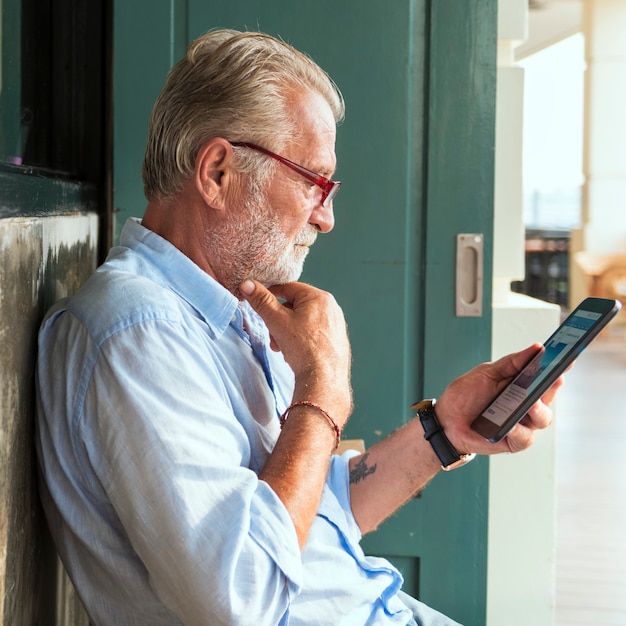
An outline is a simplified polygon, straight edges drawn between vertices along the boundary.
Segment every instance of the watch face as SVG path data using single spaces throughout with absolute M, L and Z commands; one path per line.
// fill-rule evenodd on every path
M 460 456 L 459 460 L 451 464 L 446 466 L 442 466 L 443 471 L 450 471 L 468 463 L 476 457 L 475 453 L 470 454 L 464 454 Z

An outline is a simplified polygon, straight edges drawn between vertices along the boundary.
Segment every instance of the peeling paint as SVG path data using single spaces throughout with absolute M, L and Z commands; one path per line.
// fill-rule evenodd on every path
M 56 574 L 56 559 L 45 525 L 36 489 L 36 462 L 33 442 L 34 422 L 34 376 L 37 331 L 44 313 L 54 301 L 75 291 L 95 269 L 97 256 L 98 222 L 96 214 L 75 213 L 68 216 L 0 218 L 0 357 L 0 551 L 0 624 L 22 624 L 49 623 L 55 608 L 56 587 L 65 585 Z M 87 624 L 81 609 L 69 611 L 78 617 L 71 624 Z M 75 600 L 70 600 L 73 606 L 79 606 Z
M 77 244 L 85 244 L 92 249 L 96 249 L 98 236 L 98 218 L 96 214 L 80 214 L 71 216 L 54 216 L 45 220 L 43 231 L 42 248 L 48 255 L 52 254 L 53 258 L 58 258 L 62 247 L 67 249 Z

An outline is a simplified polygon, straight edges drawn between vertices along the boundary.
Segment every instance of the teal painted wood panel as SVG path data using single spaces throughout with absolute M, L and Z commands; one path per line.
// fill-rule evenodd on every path
M 113 201 L 115 226 L 114 240 L 118 240 L 120 231 L 127 218 L 143 216 L 146 204 L 141 177 L 141 172 L 147 135 L 148 122 L 152 107 L 164 83 L 167 73 L 174 62 L 184 55 L 188 43 L 187 18 L 188 0 L 171 0 L 155 2 L 148 0 L 117 0 L 114 4 L 114 173 L 114 186 Z
M 439 396 L 445 383 L 479 362 L 489 360 L 491 352 L 491 304 L 493 181 L 494 164 L 497 7 L 495 0 L 457 3 L 438 0 L 431 3 L 430 25 L 429 98 L 427 142 L 428 178 L 424 234 L 427 248 L 424 272 L 424 331 L 421 354 L 424 358 L 424 396 Z M 424 493 L 423 540 L 421 552 L 422 576 L 420 580 L 420 594 L 435 606 L 446 606 L 449 613 L 468 626 L 482 626 L 486 619 L 488 461 L 483 458 L 450 475 L 441 474 Z M 454 316 L 455 234 L 477 232 L 485 235 L 483 318 L 459 318 Z M 451 592 L 444 583 L 450 576 L 459 581 Z

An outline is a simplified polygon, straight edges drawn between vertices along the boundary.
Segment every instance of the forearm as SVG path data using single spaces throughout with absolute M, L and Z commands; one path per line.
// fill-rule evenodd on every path
M 294 523 L 300 547 L 304 547 L 310 528 L 318 509 L 328 470 L 329 461 L 335 442 L 335 435 L 322 414 L 316 414 L 316 409 L 308 407 L 296 407 L 287 421 L 273 451 L 264 467 L 259 474 L 259 478 L 267 483 L 283 503 Z
M 424 438 L 424 432 L 418 419 L 414 419 L 388 437 L 371 447 L 362 455 L 353 458 L 350 462 L 350 491 L 352 513 L 363 534 L 375 530 L 378 525 L 397 510 L 424 487 L 441 470 L 441 465 L 429 443 Z
M 348 387 L 330 383 L 332 376 L 322 385 L 318 376 L 312 383 L 297 384 L 293 399 L 294 403 L 283 423 L 280 436 L 267 462 L 259 474 L 260 479 L 267 482 L 284 504 L 294 523 L 301 549 L 305 543 L 312 523 L 316 515 L 326 479 L 331 455 L 337 445 L 337 434 L 335 428 L 346 423 L 351 409 L 351 394 Z M 312 404 L 298 405 L 301 401 Z

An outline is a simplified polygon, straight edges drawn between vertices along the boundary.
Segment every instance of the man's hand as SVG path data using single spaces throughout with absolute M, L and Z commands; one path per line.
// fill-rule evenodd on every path
M 339 425 L 343 426 L 351 410 L 352 400 L 350 381 L 351 355 L 346 325 L 342 310 L 332 295 L 309 285 L 295 282 L 266 288 L 256 281 L 246 280 L 240 287 L 240 292 L 265 322 L 271 335 L 273 349 L 280 350 L 295 374 L 296 384 L 294 400 L 308 400 L 318 403 L 328 410 Z
M 454 381 L 448 386 L 436 404 L 436 412 L 447 436 L 459 452 L 475 452 L 479 454 L 492 454 L 502 452 L 516 452 L 526 449 L 532 444 L 535 430 L 546 428 L 552 421 L 552 411 L 548 409 L 563 381 L 559 379 L 529 411 L 525 417 L 515 426 L 503 440 L 495 444 L 488 442 L 469 427 L 471 423 L 495 397 L 521 370 L 541 348 L 541 344 L 535 344 L 524 350 L 510 355 L 491 363 L 485 363 L 476 367 Z
M 340 428 L 346 423 L 352 408 L 352 396 L 350 382 L 351 355 L 344 316 L 332 295 L 302 283 L 291 283 L 267 289 L 256 281 L 246 280 L 239 287 L 241 294 L 264 320 L 270 332 L 274 349 L 280 350 L 295 374 L 294 402 L 311 402 L 323 408 Z M 317 513 L 327 474 L 331 447 L 330 443 L 335 441 L 335 433 L 319 410 L 313 407 L 301 405 L 291 411 L 297 414 L 287 420 L 272 452 L 259 474 L 259 478 L 268 484 L 282 501 L 292 518 L 301 548 L 305 545 L 311 525 Z

